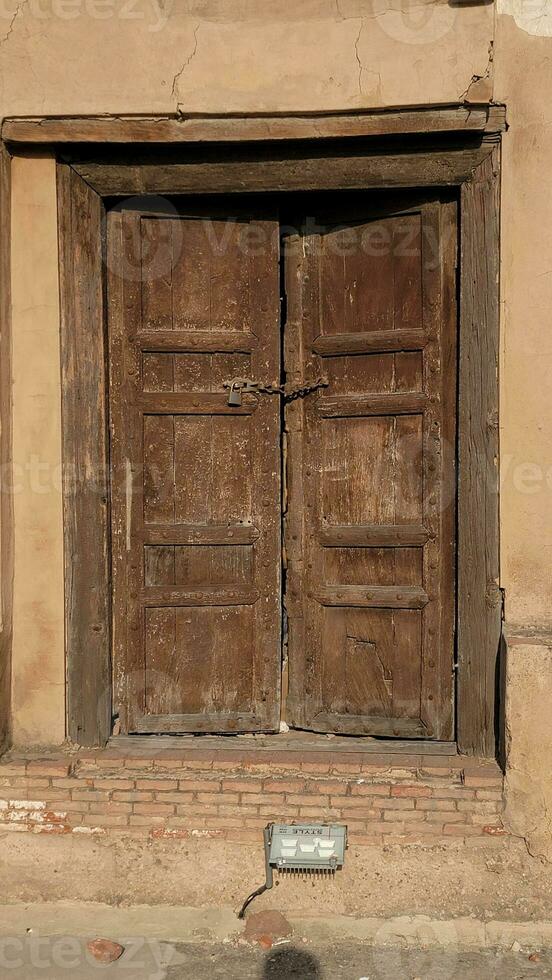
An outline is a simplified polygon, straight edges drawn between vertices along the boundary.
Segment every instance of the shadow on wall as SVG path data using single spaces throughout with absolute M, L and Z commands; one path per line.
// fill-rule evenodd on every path
M 353 21 L 384 14 L 389 10 L 394 9 L 407 19 L 413 29 L 420 29 L 432 14 L 433 2 L 428 0 L 405 2 L 402 8 L 394 4 L 389 0 L 375 0 L 370 11 L 366 0 L 302 0 L 301 4 L 294 0 L 280 0 L 277 4 L 272 0 L 181 0 L 179 7 L 179 14 L 204 22 L 225 23 L 261 22 L 318 21 L 322 20 L 337 21 Z M 494 0 L 448 0 L 448 6 L 455 7 L 490 6 Z M 413 7 L 413 14 L 409 11 Z
M 281 0 L 277 3 L 272 0 L 181 0 L 178 11 L 186 16 L 202 21 L 237 23 L 244 22 L 288 21 L 299 20 L 347 20 L 360 18 L 367 15 L 367 0 L 343 0 L 345 10 L 339 10 L 335 0 L 302 0 L 301 4 L 294 0 Z
M 267 956 L 263 967 L 262 980 L 322 980 L 323 976 L 317 959 L 311 953 L 286 945 L 285 947 L 273 949 Z

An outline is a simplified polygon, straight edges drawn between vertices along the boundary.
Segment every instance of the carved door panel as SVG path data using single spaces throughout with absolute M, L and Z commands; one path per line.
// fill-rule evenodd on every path
M 114 684 L 123 732 L 227 732 L 276 730 L 279 723 L 281 647 L 280 405 L 278 399 L 244 395 L 241 407 L 230 408 L 224 382 L 236 376 L 254 376 L 278 383 L 280 374 L 278 221 L 246 210 L 195 207 L 163 214 L 137 210 L 113 210 L 108 221 L 110 406 L 112 493 Z
M 326 732 L 449 739 L 453 731 L 453 639 L 455 598 L 456 264 L 456 204 L 436 199 L 392 201 L 380 195 L 376 206 L 358 205 L 352 213 L 316 212 L 313 232 L 288 235 L 286 246 L 287 311 L 285 361 L 289 379 L 325 375 L 329 383 L 322 392 L 286 406 L 288 485 L 285 533 L 287 572 L 286 606 L 289 626 L 289 720 L 294 726 Z

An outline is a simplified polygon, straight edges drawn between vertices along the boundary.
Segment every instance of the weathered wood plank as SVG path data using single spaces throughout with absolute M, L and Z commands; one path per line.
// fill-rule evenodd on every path
M 460 762 L 454 741 L 418 740 L 414 746 L 410 740 L 394 739 L 390 745 L 382 745 L 380 739 L 363 735 L 358 737 L 350 736 L 336 736 L 332 741 L 332 752 L 337 752 L 344 764 L 348 761 L 358 763 L 358 753 L 369 756 L 375 753 L 389 761 L 389 765 L 400 764 L 401 757 L 408 756 L 410 760 L 407 765 L 431 765 L 431 759 L 444 768 L 458 768 Z M 202 738 L 200 749 L 220 749 L 235 753 L 236 760 L 246 752 L 253 752 L 269 764 L 280 759 L 282 753 L 297 755 L 307 751 L 315 754 L 323 762 L 327 754 L 326 743 L 320 741 L 317 733 L 291 731 L 287 734 L 281 734 L 275 740 L 270 733 L 263 737 L 242 735 L 237 746 L 233 735 Z M 181 743 L 173 739 L 171 735 L 151 736 L 147 744 L 153 760 L 161 753 L 173 749 L 175 758 L 179 758 Z M 112 736 L 109 746 L 122 753 L 145 747 L 140 735 Z M 185 744 L 189 745 L 191 740 L 187 739 Z
M 428 342 L 428 336 L 424 330 L 415 328 L 399 328 L 390 330 L 376 330 L 368 332 L 321 335 L 316 338 L 313 343 L 313 349 L 318 356 L 325 357 L 352 354 L 411 351 L 423 350 Z
M 223 159 L 191 157 L 184 163 L 142 162 L 134 158 L 132 163 L 94 162 L 75 162 L 71 165 L 101 196 L 149 194 L 210 194 L 306 190 L 352 190 L 356 189 L 442 186 L 455 187 L 470 179 L 474 171 L 492 150 L 492 145 L 484 142 L 474 147 L 411 153 L 361 153 L 341 154 L 296 152 L 293 156 L 276 158 L 265 153 L 258 156 L 227 152 Z
M 429 601 L 429 596 L 422 588 L 407 586 L 347 586 L 338 585 L 319 588 L 314 592 L 314 599 L 324 606 L 356 606 L 365 608 L 422 609 Z
M 19 143 L 69 143 L 73 142 L 140 143 L 158 143 L 248 141 L 294 139 L 319 139 L 366 136 L 375 137 L 393 134 L 418 134 L 434 132 L 498 132 L 505 128 L 505 107 L 482 105 L 473 107 L 453 106 L 366 111 L 208 116 L 145 116 L 91 117 L 86 116 L 13 118 L 3 121 L 2 140 Z
M 14 544 L 13 500 L 9 476 L 12 460 L 11 375 L 11 278 L 10 255 L 11 187 L 11 160 L 5 146 L 0 146 L 0 468 L 1 477 L 0 518 L 0 555 L 1 609 L 0 660 L 0 752 L 9 739 L 11 706 L 11 660 Z
M 501 629 L 501 595 L 499 586 L 498 377 L 499 297 L 499 230 L 500 158 L 498 146 L 476 173 L 473 180 L 462 187 L 461 306 L 459 454 L 459 536 L 458 683 L 458 741 L 460 752 L 493 757 L 496 751 L 495 718 L 496 671 Z
M 319 542 L 326 547 L 374 547 L 378 548 L 413 547 L 423 546 L 428 539 L 428 532 L 423 526 L 411 525 L 366 525 L 344 526 L 324 526 L 319 533 Z
M 145 587 L 142 591 L 142 600 L 145 607 L 153 607 L 158 608 L 188 606 L 228 606 L 251 605 L 257 602 L 260 594 L 256 589 L 232 587 L 230 590 L 209 586 L 196 589 L 170 589 L 163 587 Z
M 413 414 L 423 412 L 427 406 L 428 402 L 427 395 L 423 392 L 391 393 L 356 395 L 358 394 L 321 396 L 316 401 L 316 408 L 321 418 L 345 418 Z
M 177 546 L 198 545 L 208 546 L 227 545 L 253 545 L 260 533 L 256 527 L 244 525 L 208 525 L 191 524 L 187 525 L 144 525 L 144 543 L 150 545 L 173 545 Z
M 266 724 L 257 716 L 251 713 L 214 713 L 145 715 L 138 719 L 132 730 L 144 734 L 161 732 L 178 734 L 183 732 L 192 731 L 199 733 L 217 733 L 240 732 L 245 731 L 250 732 L 266 730 Z
M 68 166 L 58 165 L 58 198 L 61 318 L 62 418 L 64 475 L 65 604 L 68 699 L 68 735 L 79 745 L 104 744 L 111 732 L 111 701 L 108 540 L 107 515 L 107 449 L 103 323 L 103 267 L 101 245 L 102 202 L 92 189 Z
M 453 697 L 456 533 L 455 468 L 454 449 L 457 431 L 456 406 L 456 355 L 457 343 L 456 274 L 457 210 L 455 201 L 440 201 L 426 207 L 422 214 L 422 238 L 424 245 L 422 268 L 423 318 L 429 335 L 438 339 L 438 343 L 430 343 L 424 353 L 425 388 L 428 394 L 428 407 L 424 417 L 422 471 L 423 488 L 422 503 L 422 522 L 431 534 L 423 550 L 422 579 L 426 591 L 433 596 L 439 596 L 439 601 L 429 603 L 422 619 L 422 642 L 424 654 L 421 697 L 421 717 L 426 725 L 427 733 L 439 738 L 451 738 L 454 732 Z
M 427 730 L 421 719 L 407 718 L 394 718 L 372 715 L 361 718 L 345 715 L 340 715 L 321 712 L 314 717 L 312 727 L 314 731 L 348 734 L 364 733 L 380 737 L 419 738 L 427 734 Z M 413 746 L 411 742 L 410 747 L 412 751 L 419 751 L 418 742 Z
M 128 339 L 133 342 L 144 352 L 216 353 L 221 352 L 249 353 L 255 349 L 258 343 L 257 338 L 250 333 L 237 331 L 175 330 L 149 330 L 145 329 Z
M 152 687 L 159 688 L 163 682 L 163 671 L 151 672 L 146 684 L 145 644 L 146 620 L 144 610 L 137 601 L 149 563 L 145 561 L 141 536 L 144 520 L 171 521 L 174 514 L 171 482 L 163 478 L 160 462 L 173 467 L 173 418 L 143 419 L 136 410 L 133 398 L 137 379 L 141 378 L 142 360 L 139 349 L 128 343 L 128 332 L 138 329 L 144 301 L 141 277 L 124 275 L 124 270 L 143 254 L 139 223 L 129 211 L 112 211 L 108 216 L 107 230 L 108 270 L 108 328 L 110 380 L 111 520 L 113 599 L 114 698 L 122 732 L 128 731 L 136 717 L 143 713 L 147 693 Z M 164 272 L 170 276 L 170 263 L 164 262 Z M 160 276 L 152 275 L 155 282 L 163 281 Z M 168 629 L 168 636 L 174 636 L 174 630 Z
M 305 445 L 303 425 L 304 419 L 304 399 L 284 402 L 283 464 L 284 490 L 282 502 L 285 564 L 286 571 L 284 603 L 287 621 L 287 661 L 283 678 L 283 720 L 295 727 L 303 727 L 305 719 L 305 705 L 303 694 L 309 663 L 304 608 L 305 562 L 310 560 L 307 553 L 312 544 L 305 535 L 305 488 L 304 457 Z M 300 383 L 305 376 L 305 368 L 301 354 L 302 344 L 303 314 L 309 310 L 303 303 L 303 289 L 308 280 L 309 261 L 303 238 L 299 231 L 285 238 L 283 252 L 284 288 L 286 299 L 286 320 L 283 339 L 284 365 L 289 384 Z
M 166 414 L 181 415 L 207 415 L 218 416 L 222 415 L 235 416 L 251 415 L 258 407 L 259 402 L 258 398 L 250 394 L 242 394 L 241 400 L 242 404 L 237 406 L 228 405 L 228 393 L 210 392 L 203 393 L 191 392 L 171 392 L 169 393 L 144 393 L 140 396 L 139 403 L 140 408 L 144 413 L 162 415 Z

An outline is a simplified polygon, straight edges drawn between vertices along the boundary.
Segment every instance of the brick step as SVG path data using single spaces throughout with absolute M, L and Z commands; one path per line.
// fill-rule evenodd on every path
M 108 750 L 43 757 L 6 757 L 0 763 L 0 828 L 38 833 L 117 834 L 157 837 L 218 837 L 247 843 L 260 840 L 260 832 L 267 822 L 346 822 L 352 844 L 383 843 L 391 841 L 431 844 L 453 839 L 473 842 L 504 835 L 502 824 L 502 775 L 496 764 L 464 759 L 461 765 L 392 766 L 391 762 L 358 764 L 358 771 L 341 771 L 348 767 L 341 763 L 328 763 L 328 771 L 317 772 L 314 764 L 295 757 L 295 768 L 245 762 L 231 771 L 212 753 L 209 759 L 143 758 L 134 752 L 126 757 Z

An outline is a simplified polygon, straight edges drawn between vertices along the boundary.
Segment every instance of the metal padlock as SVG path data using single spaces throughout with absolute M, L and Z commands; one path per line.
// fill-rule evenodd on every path
M 236 385 L 235 382 L 231 384 L 228 399 L 228 405 L 234 407 L 240 407 L 242 404 L 242 398 L 241 387 Z

